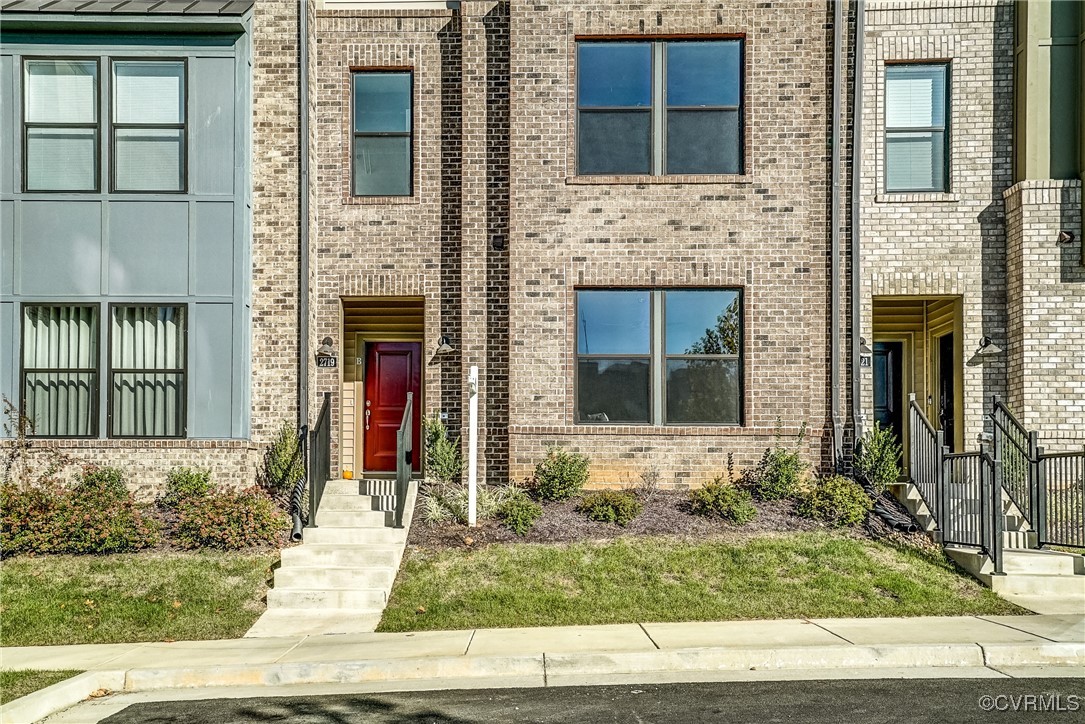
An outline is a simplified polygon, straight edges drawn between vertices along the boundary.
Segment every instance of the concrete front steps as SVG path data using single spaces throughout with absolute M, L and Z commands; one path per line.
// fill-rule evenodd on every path
M 993 562 L 977 548 L 949 545 L 945 547 L 946 554 L 959 565 L 1002 597 L 1024 608 L 1043 614 L 1079 613 L 1085 610 L 1085 559 L 1081 555 L 1038 549 L 1037 537 L 1019 509 L 1003 490 L 1003 575 L 993 575 Z M 933 517 L 913 483 L 903 482 L 890 486 L 891 492 L 909 511 L 928 535 L 937 542 L 943 542 Z
M 327 483 L 316 518 L 317 527 L 305 528 L 303 545 L 282 550 L 280 567 L 275 570 L 274 585 L 267 593 L 267 610 L 245 636 L 260 637 L 372 632 L 379 622 L 402 558 L 417 493 L 417 482 L 409 485 L 402 529 L 394 528 L 394 480 L 334 480 Z

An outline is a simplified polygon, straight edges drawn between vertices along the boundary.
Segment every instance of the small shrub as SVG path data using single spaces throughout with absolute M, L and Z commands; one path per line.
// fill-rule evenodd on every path
M 210 473 L 209 469 L 181 467 L 173 467 L 167 474 L 166 491 L 159 501 L 162 506 L 171 509 L 175 509 L 184 502 L 206 496 L 211 491 Z
M 900 461 L 902 453 L 902 445 L 890 427 L 883 427 L 876 421 L 873 428 L 866 431 L 861 439 L 855 461 L 856 470 L 874 485 L 879 492 L 884 492 L 889 485 L 897 481 L 901 473 Z
M 777 420 L 776 446 L 766 449 L 757 465 L 745 471 L 740 485 L 750 491 L 756 498 L 766 501 L 782 500 L 796 496 L 799 492 L 809 466 L 802 460 L 797 448 L 805 437 L 806 427 L 804 422 L 796 439 L 796 449 L 787 449 L 780 443 L 779 420 Z
M 535 490 L 540 498 L 546 500 L 565 500 L 579 494 L 588 480 L 589 459 L 585 455 L 578 453 L 571 453 L 559 448 L 549 448 L 546 459 L 538 464 L 535 469 L 534 480 Z
M 115 468 L 95 468 L 87 470 L 75 488 L 67 488 L 51 477 L 28 485 L 5 484 L 0 490 L 0 546 L 5 554 L 20 552 L 88 554 L 103 554 L 135 551 L 155 545 L 159 541 L 160 525 L 137 505 L 123 483 L 123 474 Z
M 528 532 L 542 514 L 543 510 L 539 504 L 531 500 L 523 490 L 509 486 L 506 490 L 507 492 L 499 506 L 497 516 L 508 529 L 518 535 L 523 536 Z
M 281 501 L 288 499 L 297 481 L 304 476 L 305 468 L 300 447 L 297 427 L 292 422 L 283 422 L 275 439 L 268 448 L 264 457 L 264 468 L 260 477 L 261 482 L 271 496 Z
M 427 522 L 434 523 L 453 521 L 467 525 L 469 518 L 469 491 L 467 486 L 453 486 L 431 485 L 423 494 L 423 517 Z M 491 520 L 497 518 L 500 507 L 511 488 L 496 488 L 480 484 L 476 489 L 476 521 Z
M 178 542 L 184 548 L 213 548 L 227 550 L 235 550 L 259 545 L 276 544 L 287 524 L 286 517 L 265 492 L 255 486 L 242 490 L 216 490 L 203 497 L 190 499 L 181 505 L 178 511 L 179 517 L 175 531 Z
M 433 416 L 425 418 L 423 422 L 425 445 L 425 462 L 427 475 L 445 485 L 459 483 L 462 477 L 464 462 L 458 438 L 451 439 L 445 424 L 437 411 Z
M 844 476 L 833 475 L 817 480 L 813 486 L 799 498 L 796 511 L 800 516 L 825 522 L 835 527 L 854 525 L 864 521 L 873 504 L 871 500 L 858 483 Z
M 643 510 L 643 504 L 632 492 L 613 490 L 603 490 L 587 495 L 577 506 L 577 511 L 584 514 L 587 518 L 598 522 L 613 523 L 623 527 L 628 526 Z
M 736 525 L 742 525 L 751 521 L 756 517 L 757 512 L 749 492 L 726 483 L 721 476 L 690 492 L 690 502 L 692 511 L 696 514 L 708 517 L 717 516 L 725 519 Z

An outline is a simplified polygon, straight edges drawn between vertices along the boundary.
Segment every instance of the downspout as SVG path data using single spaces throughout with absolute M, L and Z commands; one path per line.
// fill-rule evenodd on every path
M 850 261 L 851 266 L 850 293 L 851 308 L 852 420 L 856 445 L 863 435 L 865 419 L 862 409 L 861 392 L 861 347 L 860 343 L 861 329 L 861 206 L 862 130 L 865 17 L 865 0 L 857 0 L 856 31 L 854 58 L 855 66 L 852 111 L 852 179 Z
M 842 461 L 843 437 L 843 420 L 841 412 L 840 385 L 840 263 L 839 255 L 840 237 L 839 205 L 840 201 L 840 141 L 841 97 L 843 90 L 841 84 L 841 65 L 843 53 L 843 2 L 833 2 L 834 11 L 833 32 L 833 67 L 832 80 L 833 90 L 831 140 L 831 251 L 830 356 L 832 451 L 834 468 L 839 470 Z
M 308 0 L 299 0 L 299 207 L 299 278 L 298 417 L 297 428 L 301 437 L 300 447 L 303 457 L 307 454 L 308 406 L 309 387 L 308 382 L 309 294 L 309 137 L 308 103 L 309 99 Z M 292 506 L 292 540 L 301 540 L 303 524 L 301 517 L 300 492 L 297 496 L 297 504 Z M 308 475 L 308 459 L 302 461 L 306 472 L 302 480 L 304 484 Z

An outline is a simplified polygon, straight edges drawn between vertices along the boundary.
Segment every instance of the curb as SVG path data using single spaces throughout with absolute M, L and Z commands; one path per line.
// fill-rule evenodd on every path
M 123 690 L 125 683 L 125 671 L 89 671 L 57 683 L 10 702 L 0 707 L 0 723 L 5 724 L 25 724 L 38 721 L 58 711 L 68 708 L 85 700 L 94 692 L 103 689 L 114 691 Z
M 424 657 L 331 662 L 140 669 L 87 672 L 4 705 L 0 724 L 27 724 L 81 702 L 98 689 L 133 692 L 199 688 L 266 687 L 326 684 L 373 684 L 403 682 L 456 683 L 456 688 L 489 687 L 539 687 L 582 684 L 594 677 L 679 675 L 679 681 L 691 675 L 746 671 L 798 671 L 839 669 L 886 670 L 945 668 L 949 669 L 1039 666 L 1085 666 L 1085 643 L 1054 642 L 1048 643 L 852 645 L 764 648 L 699 648 L 629 652 L 542 653 L 526 655 Z

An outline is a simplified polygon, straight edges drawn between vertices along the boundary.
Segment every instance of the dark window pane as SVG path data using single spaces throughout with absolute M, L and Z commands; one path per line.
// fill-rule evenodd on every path
M 615 360 L 581 359 L 578 364 L 578 387 L 577 398 L 578 422 L 646 423 L 650 420 L 649 375 L 649 364 L 647 360 Z
M 651 45 L 647 43 L 582 43 L 578 44 L 578 106 L 583 107 L 647 107 L 651 105 L 651 82 L 652 68 Z
M 410 195 L 410 139 L 406 137 L 355 137 L 353 173 L 354 177 L 354 194 L 363 196 L 400 195 Z
M 670 42 L 666 44 L 667 62 L 667 105 L 672 106 L 736 106 L 740 104 L 741 90 L 741 42 L 736 40 L 720 41 Z
M 667 354 L 739 354 L 741 347 L 741 312 L 737 291 L 710 290 L 665 291 L 665 348 Z
M 735 111 L 667 111 L 666 174 L 741 174 L 741 142 L 739 130 L 739 113 Z
M 886 161 L 886 186 L 888 191 L 901 191 L 924 190 L 941 191 L 945 190 L 945 156 L 943 132 L 895 132 L 887 135 Z
M 356 132 L 406 132 L 411 130 L 411 73 L 355 73 L 354 78 L 354 128 Z
M 740 394 L 741 387 L 739 362 L 735 360 L 705 359 L 668 359 L 666 365 L 666 423 L 671 424 L 692 423 L 739 424 Z
M 577 292 L 577 354 L 648 354 L 650 350 L 650 293 L 646 291 L 625 291 L 594 290 Z
M 97 372 L 31 372 L 25 373 L 25 385 L 23 393 L 25 412 L 31 423 L 33 436 L 89 436 L 95 433 L 94 403 L 97 396 Z
M 582 111 L 579 116 L 578 170 L 579 174 L 646 174 L 650 172 L 651 154 L 650 128 L 651 124 L 650 113 L 646 111 L 620 112 Z

